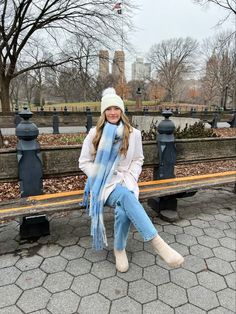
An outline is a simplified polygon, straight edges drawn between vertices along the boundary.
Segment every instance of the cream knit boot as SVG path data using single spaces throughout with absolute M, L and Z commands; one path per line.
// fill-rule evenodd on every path
M 184 260 L 183 256 L 182 256 L 168 245 L 158 234 L 156 237 L 151 240 L 151 242 L 158 255 L 171 267 L 179 267 L 183 264 Z
M 116 262 L 116 269 L 120 272 L 126 272 L 128 270 L 129 266 L 128 260 L 125 249 L 121 250 L 116 250 L 114 247 L 114 254 Z

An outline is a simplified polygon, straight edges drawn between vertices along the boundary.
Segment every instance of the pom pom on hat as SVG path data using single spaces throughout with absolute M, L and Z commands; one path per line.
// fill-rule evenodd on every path
M 102 94 L 101 107 L 101 113 L 102 113 L 109 107 L 113 106 L 118 107 L 124 112 L 124 105 L 123 101 L 120 96 L 117 95 L 115 89 L 111 87 L 105 89 Z

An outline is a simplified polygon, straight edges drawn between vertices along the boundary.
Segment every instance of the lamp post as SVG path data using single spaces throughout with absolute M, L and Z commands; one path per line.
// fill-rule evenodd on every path
M 142 105 L 141 97 L 142 95 L 141 89 L 142 88 L 138 87 L 136 93 L 136 109 L 140 110 Z

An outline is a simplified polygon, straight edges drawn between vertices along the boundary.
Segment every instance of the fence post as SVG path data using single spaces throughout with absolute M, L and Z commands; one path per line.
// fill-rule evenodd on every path
M 52 118 L 53 130 L 53 134 L 59 134 L 59 119 L 58 115 L 56 111 L 56 108 L 54 107 L 53 117 Z
M 236 128 L 236 113 L 235 111 L 232 119 L 232 120 L 228 122 L 230 124 L 230 128 Z
M 141 89 L 142 88 L 138 87 L 136 93 L 136 100 L 135 109 L 138 111 L 140 111 L 142 106 L 142 98 L 141 100 L 142 94 Z
M 92 113 L 89 107 L 87 107 L 86 110 L 86 117 L 87 119 L 85 127 L 86 125 L 86 132 L 89 133 L 89 132 L 92 127 Z
M 166 118 L 160 122 L 158 126 L 158 132 L 157 141 L 159 160 L 159 166 L 154 173 L 154 180 L 162 179 L 175 178 L 174 168 L 176 161 L 176 151 L 174 135 L 175 126 L 173 122 L 169 118 L 172 114 L 171 110 L 163 110 L 162 115 Z M 148 198 L 148 205 L 158 213 L 162 219 L 169 221 L 174 221 L 178 219 L 177 206 L 177 199 L 175 195 L 171 196 Z
M 18 107 L 15 107 L 15 111 L 14 122 L 15 126 L 19 126 L 18 125 L 21 121 L 22 120 L 20 116 L 19 115 L 19 111 Z
M 208 121 L 208 122 L 211 126 L 211 128 L 217 128 L 217 124 L 220 120 L 220 117 L 218 112 L 216 111 L 214 114 L 212 121 Z
M 149 108 L 145 106 L 144 108 L 143 106 L 143 115 L 146 116 L 148 115 Z
M 43 175 L 42 164 L 42 160 L 40 151 L 40 147 L 36 139 L 39 133 L 37 126 L 33 123 L 29 121 L 33 114 L 27 107 L 23 107 L 25 108 L 19 114 L 22 120 L 16 128 L 16 136 L 18 137 L 19 141 L 17 145 L 17 155 L 21 197 L 25 197 L 34 195 L 38 195 L 43 193 L 43 188 L 42 179 Z M 49 225 L 48 221 L 44 215 L 39 215 L 37 216 L 32 216 L 24 217 L 22 222 L 20 226 L 20 235 L 21 239 L 27 239 L 38 238 L 42 235 L 49 235 Z

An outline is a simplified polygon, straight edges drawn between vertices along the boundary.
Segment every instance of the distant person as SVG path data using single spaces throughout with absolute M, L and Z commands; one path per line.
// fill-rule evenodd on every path
M 89 214 L 91 217 L 91 234 L 93 237 L 93 247 L 98 250 L 103 249 L 104 245 L 107 245 L 107 240 L 103 217 L 103 208 L 105 204 L 114 208 L 114 254 L 116 261 L 116 269 L 121 272 L 126 272 L 129 267 L 127 256 L 125 251 L 129 230 L 132 222 L 145 241 L 151 241 L 155 250 L 166 263 L 172 267 L 179 267 L 184 262 L 184 258 L 167 244 L 158 234 L 156 229 L 142 206 L 138 200 L 139 191 L 137 182 L 142 169 L 143 159 L 141 132 L 130 125 L 128 118 L 124 113 L 125 110 L 123 100 L 118 96 L 113 88 L 108 88 L 103 92 L 103 96 L 101 102 L 101 114 L 96 127 L 91 129 L 84 141 L 79 159 L 79 167 L 88 177 L 85 188 L 84 199 L 84 203 L 89 209 Z

